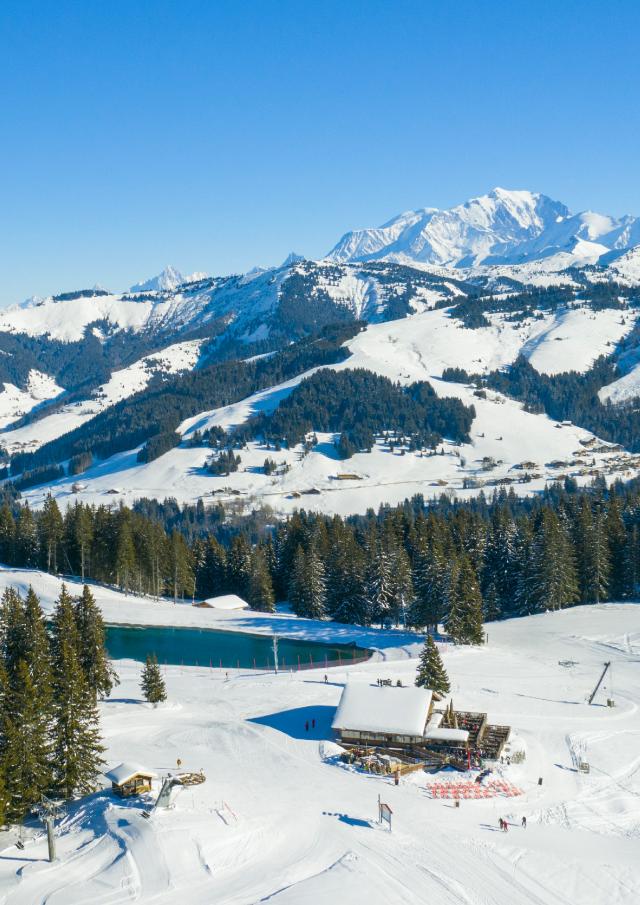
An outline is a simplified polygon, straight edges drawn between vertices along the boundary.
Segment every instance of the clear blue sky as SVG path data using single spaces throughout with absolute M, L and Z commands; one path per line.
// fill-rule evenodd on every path
M 210 0 L 76 0 L 4 0 L 0 7 L 1 123 L 0 304 L 96 283 L 123 288 L 171 263 L 186 273 L 196 269 L 223 274 L 278 262 L 291 250 L 319 257 L 350 227 L 377 225 L 403 209 L 433 205 L 447 207 L 497 186 L 541 190 L 579 209 L 640 213 L 639 53 L 640 7 L 637 0 L 517 2 L 302 0 Z

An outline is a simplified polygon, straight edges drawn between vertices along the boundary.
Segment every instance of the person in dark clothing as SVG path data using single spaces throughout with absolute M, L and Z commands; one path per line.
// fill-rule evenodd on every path
M 326 673 L 324 676 L 324 681 L 326 685 L 328 682 L 328 677 Z
M 312 729 L 315 729 L 316 721 L 314 717 L 312 720 Z
M 305 724 L 305 731 L 308 732 L 309 730 L 309 721 L 307 720 Z
M 523 826 L 521 827 L 526 829 L 527 825 L 527 820 L 526 816 L 523 816 L 522 818 L 521 825 Z

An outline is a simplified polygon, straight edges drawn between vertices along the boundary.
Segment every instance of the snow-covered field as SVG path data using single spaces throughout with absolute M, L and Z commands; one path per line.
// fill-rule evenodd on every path
M 495 316 L 490 327 L 468 330 L 441 309 L 390 322 L 371 325 L 347 344 L 352 355 L 334 369 L 363 367 L 403 383 L 429 379 L 440 396 L 455 396 L 477 410 L 469 445 L 442 444 L 443 455 L 426 456 L 378 446 L 369 454 L 359 454 L 346 461 L 337 460 L 332 435 L 319 434 L 320 444 L 306 456 L 300 448 L 275 452 L 255 442 L 242 452 L 240 470 L 226 477 L 212 477 L 204 468 L 211 451 L 182 445 L 148 464 L 137 464 L 135 449 L 98 463 L 82 475 L 58 481 L 52 487 L 36 488 L 24 494 L 33 506 L 40 506 L 49 490 L 64 503 L 75 497 L 96 504 L 122 500 L 130 504 L 142 496 L 161 498 L 173 495 L 180 502 L 223 500 L 250 507 L 264 502 L 281 514 L 303 507 L 346 515 L 385 503 L 396 504 L 418 492 L 429 498 L 448 490 L 463 498 L 506 482 L 522 495 L 542 489 L 547 481 L 569 473 L 580 482 L 590 481 L 595 473 L 629 478 L 637 473 L 640 460 L 597 443 L 600 453 L 581 448 L 593 435 L 573 425 L 560 425 L 544 415 L 528 413 L 516 402 L 488 390 L 485 400 L 475 395 L 473 388 L 440 380 L 445 366 L 465 367 L 470 372 L 488 371 L 511 363 L 521 350 L 532 357 L 539 369 L 560 370 L 559 361 L 576 370 L 587 370 L 595 356 L 631 328 L 632 319 L 610 310 L 594 312 L 579 308 L 517 323 Z M 199 413 L 179 426 L 186 440 L 195 431 L 218 425 L 228 429 L 245 422 L 253 413 L 272 411 L 306 374 L 221 409 Z M 48 422 L 60 414 L 4 435 L 4 442 L 42 437 Z M 261 469 L 267 456 L 289 471 L 267 477 Z M 339 474 L 355 474 L 353 479 L 339 480 Z M 531 478 L 525 483 L 518 483 L 526 471 Z M 527 468 L 513 468 L 527 462 Z
M 174 770 L 179 757 L 185 769 L 205 770 L 206 784 L 181 792 L 173 809 L 142 819 L 143 801 L 118 801 L 106 790 L 72 805 L 58 830 L 58 863 L 48 865 L 44 838 L 28 842 L 24 852 L 15 848 L 16 833 L 3 833 L 0 861 L 0 901 L 13 905 L 139 902 L 244 905 L 268 901 L 278 905 L 437 903 L 443 905 L 632 905 L 640 900 L 640 681 L 640 606 L 607 604 L 488 625 L 489 643 L 483 649 L 445 648 L 442 655 L 451 678 L 454 706 L 487 712 L 491 721 L 514 726 L 513 746 L 526 750 L 526 762 L 498 769 L 525 793 L 518 798 L 463 801 L 460 807 L 427 796 L 427 775 L 416 772 L 396 787 L 386 778 L 360 773 L 339 763 L 329 728 L 345 680 L 413 679 L 417 662 L 406 657 L 332 671 L 326 685 L 322 673 L 252 674 L 193 668 L 166 667 L 169 702 L 155 709 L 140 701 L 138 665 L 126 660 L 117 663 L 122 683 L 101 707 L 109 766 L 131 759 L 161 774 Z M 613 676 L 591 707 L 586 702 L 606 659 L 613 661 Z M 394 809 L 392 833 L 375 823 L 378 795 Z M 590 762 L 590 774 L 577 772 L 578 757 Z M 510 820 L 509 833 L 498 832 L 499 816 Z M 317 637 L 326 638 L 327 624 L 316 624 Z M 614 709 L 603 706 L 607 696 L 616 700 Z M 209 619 L 223 618 L 223 613 L 206 613 Z
M 6 432 L 2 436 L 2 443 L 9 452 L 31 451 L 56 438 L 75 429 L 101 412 L 145 388 L 155 374 L 174 374 L 194 368 L 198 361 L 203 340 L 194 340 L 174 344 L 160 351 L 147 355 L 125 368 L 113 372 L 108 382 L 96 388 L 88 399 L 67 404 L 38 420 Z M 49 398 L 58 394 L 51 392 Z M 3 398 L 0 394 L 0 405 Z M 13 419 L 5 419 L 5 423 Z M 63 391 L 57 388 L 58 393 Z
M 26 387 L 22 389 L 10 383 L 4 382 L 0 394 L 0 428 L 6 427 L 44 402 L 54 398 L 65 391 L 55 383 L 52 377 L 32 368 L 28 376 Z

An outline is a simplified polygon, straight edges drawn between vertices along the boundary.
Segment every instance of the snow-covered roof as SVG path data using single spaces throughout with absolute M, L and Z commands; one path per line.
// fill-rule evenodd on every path
M 469 734 L 466 730 L 451 728 L 434 728 L 425 730 L 424 737 L 427 739 L 441 741 L 467 742 Z
M 137 775 L 152 778 L 158 777 L 156 773 L 136 763 L 130 762 L 123 762 L 105 773 L 106 778 L 117 785 L 122 785 Z
M 410 687 L 381 687 L 357 681 L 351 681 L 345 687 L 331 727 L 337 729 L 401 735 L 422 736 L 424 731 L 432 696 L 431 691 L 422 688 Z
M 235 610 L 238 609 L 244 609 L 249 607 L 248 603 L 237 595 L 233 594 L 229 594 L 216 597 L 208 598 L 203 602 L 213 609 Z

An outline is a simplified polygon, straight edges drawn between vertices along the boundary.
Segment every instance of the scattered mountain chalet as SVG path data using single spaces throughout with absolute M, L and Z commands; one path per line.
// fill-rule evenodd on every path
M 429 689 L 410 687 L 378 686 L 355 680 L 345 686 L 332 724 L 338 743 L 345 748 L 372 748 L 417 755 L 425 754 L 448 755 L 466 760 L 469 754 L 490 759 L 498 759 L 509 736 L 510 727 L 488 725 L 487 714 L 453 710 L 453 704 L 436 709 L 434 695 Z
M 157 774 L 137 764 L 125 762 L 113 768 L 104 774 L 111 782 L 113 793 L 122 798 L 134 796 L 151 791 L 152 780 L 157 778 Z

